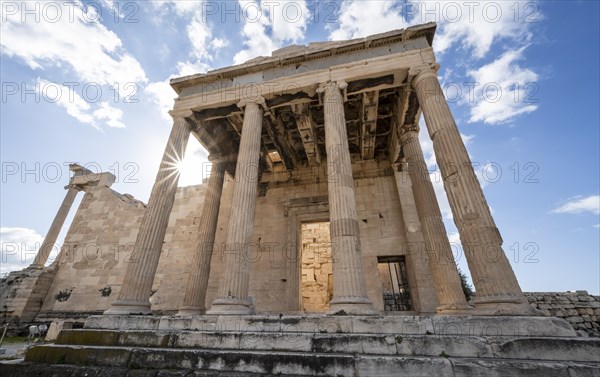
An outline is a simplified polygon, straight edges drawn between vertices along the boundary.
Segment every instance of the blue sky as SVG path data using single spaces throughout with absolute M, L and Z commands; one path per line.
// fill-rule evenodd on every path
M 600 294 L 599 61 L 600 9 L 597 1 L 469 1 L 465 2 L 407 1 L 225 1 L 60 1 L 2 1 L 0 27 L 2 100 L 0 117 L 2 176 L 0 199 L 1 273 L 29 265 L 65 194 L 64 186 L 68 181 L 68 162 L 78 162 L 92 170 L 113 171 L 119 179 L 112 188 L 147 201 L 171 125 L 167 112 L 175 95 L 168 85 L 168 79 L 243 62 L 289 44 L 361 37 L 428 21 L 439 22 L 434 47 L 441 67 L 439 75 L 505 243 L 505 250 L 525 291 L 561 291 L 583 289 Z M 455 242 L 458 265 L 467 272 L 456 231 L 426 134 L 422 132 L 422 141 L 451 241 Z M 206 154 L 192 139 L 182 169 L 180 185 L 198 184 L 202 179 L 199 167 L 206 159 Z M 73 209 L 62 231 L 61 241 L 74 214 Z

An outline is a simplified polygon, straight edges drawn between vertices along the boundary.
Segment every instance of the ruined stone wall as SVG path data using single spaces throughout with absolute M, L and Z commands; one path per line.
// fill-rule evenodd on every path
M 117 295 L 123 280 L 127 263 L 133 262 L 130 257 L 145 208 L 144 204 L 129 195 L 122 195 L 104 186 L 91 187 L 85 194 L 65 238 L 65 242 L 56 261 L 56 274 L 42 306 L 41 313 L 48 316 L 66 312 L 97 312 L 106 310 Z
M 0 324 L 9 324 L 9 335 L 17 335 L 27 324 L 33 320 L 40 310 L 46 296 L 54 278 L 56 268 L 56 264 L 44 269 L 32 268 L 28 268 L 18 271 L 13 271 L 0 280 Z
M 566 319 L 574 328 L 580 336 L 587 336 L 600 337 L 600 296 L 589 295 L 587 291 L 577 291 L 573 292 L 524 292 L 531 305 L 543 311 L 546 316 L 553 316 Z
M 42 313 L 49 317 L 66 312 L 98 312 L 106 310 L 118 295 L 124 278 L 128 263 L 136 263 L 136 257 L 131 254 L 145 210 L 145 205 L 128 195 L 122 195 L 105 187 L 93 189 L 85 195 L 65 239 L 65 243 L 57 262 L 57 272 L 42 308 Z M 205 190 L 205 185 L 178 188 L 165 239 L 155 279 L 151 301 L 153 310 L 169 312 L 178 310 L 182 302 L 192 257 L 195 248 L 198 224 L 200 219 Z

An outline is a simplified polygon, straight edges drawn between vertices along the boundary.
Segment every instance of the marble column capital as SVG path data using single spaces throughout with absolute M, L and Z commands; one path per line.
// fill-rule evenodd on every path
M 264 111 L 267 107 L 265 98 L 261 96 L 258 96 L 254 97 L 242 98 L 237 105 L 240 109 L 245 110 L 246 106 L 250 104 L 255 104 L 262 108 Z
M 398 172 L 408 171 L 408 163 L 407 161 L 403 159 L 402 161 L 393 163 L 391 165 L 393 169 L 393 171 Z
M 227 161 L 227 156 L 225 156 L 221 154 L 210 154 L 208 157 L 208 159 L 211 163 L 216 164 L 218 164 L 223 163 Z
M 426 66 L 410 68 L 408 77 L 409 76 L 412 87 L 415 88 L 423 79 L 428 78 L 435 78 L 437 81 L 437 73 L 439 69 L 439 65 L 437 64 L 426 65 Z
M 74 184 L 71 184 L 64 186 L 65 191 L 66 190 L 71 190 L 82 191 L 85 189 L 82 186 Z
M 344 91 L 348 86 L 348 84 L 344 81 L 327 81 L 327 82 L 319 84 L 317 88 L 316 93 L 320 95 L 323 94 L 329 94 L 333 91 Z
M 181 120 L 189 120 L 193 119 L 194 115 L 194 113 L 191 109 L 187 109 L 187 110 L 174 111 L 174 110 L 169 111 L 169 115 L 173 118 L 174 121 Z
M 401 127 L 401 133 L 400 135 L 401 139 L 406 136 L 411 136 L 411 134 L 418 134 L 420 131 L 420 127 L 418 123 L 413 123 L 415 124 L 406 124 Z

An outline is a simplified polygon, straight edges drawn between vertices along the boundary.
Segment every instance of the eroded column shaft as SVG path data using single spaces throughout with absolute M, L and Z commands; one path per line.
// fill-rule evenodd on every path
M 355 199 L 351 160 L 349 151 L 342 93 L 337 83 L 328 83 L 321 86 L 319 90 L 323 95 L 325 131 L 326 140 L 330 226 L 331 240 L 333 248 L 333 278 L 334 286 L 333 297 L 330 303 L 330 312 L 335 313 L 342 310 L 349 314 L 375 314 L 372 304 L 367 296 L 365 278 L 363 273 L 361 249 Z
M 411 179 L 413 192 L 425 242 L 425 248 L 431 269 L 437 295 L 440 305 L 436 310 L 442 313 L 447 312 L 467 310 L 472 308 L 467 304 L 462 288 L 456 265 L 454 261 L 452 251 L 443 222 L 441 213 L 418 138 L 418 126 L 414 125 L 406 130 L 401 136 L 403 151 L 408 164 L 407 168 Z
M 123 314 L 150 313 L 149 299 L 156 271 L 160 257 L 163 241 L 174 201 L 179 177 L 178 164 L 183 158 L 190 133 L 190 127 L 184 118 L 176 118 L 173 125 L 162 160 L 137 237 L 133 252 L 128 265 L 122 287 L 118 297 L 106 314 Z
M 32 267 L 43 268 L 49 257 L 68 214 L 73 203 L 77 195 L 78 191 L 77 189 L 69 186 L 66 195 L 44 239 L 38 251 L 34 260 L 31 265 Z
M 209 314 L 249 314 L 254 311 L 249 296 L 249 254 L 251 250 L 251 238 L 254 226 L 254 220 L 257 196 L 258 171 L 263 115 L 262 103 L 256 102 L 248 102 L 240 105 L 245 107 L 242 132 L 236 167 L 235 182 L 225 250 L 225 269 L 221 281 L 218 296 L 213 302 Z
M 210 158 L 213 163 L 206 193 L 204 201 L 198 233 L 198 242 L 192 262 L 192 267 L 190 274 L 182 307 L 179 312 L 179 315 L 189 315 L 202 314 L 205 309 L 205 301 L 209 278 L 211 261 L 213 252 L 215 238 L 222 191 L 225 172 L 225 164 L 219 159 Z
M 444 185 L 465 252 L 477 294 L 475 304 L 523 304 L 520 309 L 498 306 L 496 312 L 503 311 L 507 314 L 519 314 L 529 311 L 513 270 L 501 246 L 503 241 L 493 219 L 480 185 L 476 177 L 471 161 L 444 96 L 435 71 L 430 69 L 419 72 L 412 82 L 422 108 L 430 137 L 433 141 L 435 156 L 441 172 Z

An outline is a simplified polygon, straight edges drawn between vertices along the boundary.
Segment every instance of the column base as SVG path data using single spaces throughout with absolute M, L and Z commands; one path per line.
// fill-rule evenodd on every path
M 473 315 L 474 307 L 469 305 L 441 305 L 436 308 L 436 314 L 441 315 Z
M 213 315 L 250 315 L 255 313 L 254 307 L 252 303 L 251 299 L 218 298 L 219 299 L 214 300 L 211 306 L 210 310 L 206 311 L 206 314 Z
M 504 296 L 486 296 L 474 299 L 475 311 L 472 315 L 491 316 L 542 316 L 543 312 L 530 305 L 525 298 L 511 295 L 506 295 Z
M 205 310 L 204 308 L 196 307 L 184 307 L 180 309 L 176 315 L 179 316 L 189 316 L 200 315 L 205 314 Z
M 148 315 L 153 313 L 150 309 L 150 302 L 138 302 L 121 300 L 117 300 L 112 304 L 110 308 L 102 314 L 109 315 Z
M 374 308 L 371 302 L 368 298 L 349 298 L 335 298 L 330 301 L 330 307 L 326 314 L 330 315 L 381 315 L 381 313 Z

